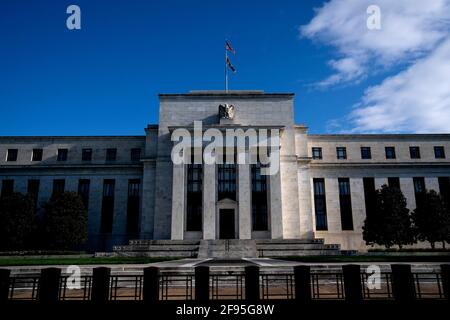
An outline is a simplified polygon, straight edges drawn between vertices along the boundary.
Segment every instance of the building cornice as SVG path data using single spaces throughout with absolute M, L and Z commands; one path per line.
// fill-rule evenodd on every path
M 438 134 L 434 133 L 435 134 L 308 134 L 308 140 L 319 141 L 354 141 L 356 142 L 360 140 L 368 141 L 391 140 L 406 140 L 410 141 L 421 140 L 450 140 L 450 134 L 442 133 Z

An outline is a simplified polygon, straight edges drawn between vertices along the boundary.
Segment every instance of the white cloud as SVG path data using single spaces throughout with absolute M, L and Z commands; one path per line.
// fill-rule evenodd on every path
M 349 118 L 354 126 L 352 131 L 359 132 L 407 132 L 411 131 L 424 133 L 429 132 L 450 132 L 450 39 L 443 43 L 427 57 L 420 60 L 406 70 L 386 79 L 379 85 L 367 89 L 362 99 L 361 104 L 354 109 Z
M 404 68 L 397 74 L 385 79 L 378 85 L 368 88 L 352 112 L 341 121 L 332 121 L 334 129 L 337 123 L 345 123 L 341 128 L 346 131 L 361 132 L 450 132 L 450 0 L 435 0 L 431 1 L 415 0 L 382 0 L 376 1 L 354 0 L 332 0 L 317 10 L 314 18 L 299 30 L 302 36 L 336 48 L 336 58 L 328 62 L 334 73 L 316 85 L 323 88 L 341 84 L 351 84 L 367 77 L 381 68 L 388 70 L 394 66 Z M 381 30 L 369 30 L 366 25 L 367 7 L 373 4 L 381 8 Z

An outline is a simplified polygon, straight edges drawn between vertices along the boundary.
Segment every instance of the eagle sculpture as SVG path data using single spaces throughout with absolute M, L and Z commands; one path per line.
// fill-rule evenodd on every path
M 222 104 L 224 105 L 219 105 L 219 117 L 223 119 L 233 119 L 235 114 L 235 109 L 234 105 L 228 104 Z

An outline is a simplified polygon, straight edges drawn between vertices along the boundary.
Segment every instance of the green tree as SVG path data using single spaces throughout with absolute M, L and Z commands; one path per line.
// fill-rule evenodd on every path
M 425 192 L 418 206 L 413 212 L 412 216 L 417 236 L 420 241 L 428 241 L 433 249 L 435 248 L 435 242 L 442 242 L 445 246 L 445 241 L 449 238 L 450 230 L 450 215 L 441 196 L 433 190 Z
M 0 197 L 0 248 L 3 250 L 20 250 L 29 249 L 32 242 L 32 236 L 36 229 L 37 223 L 37 218 L 35 213 L 34 198 L 30 195 L 24 195 L 20 193 L 14 193 L 10 195 Z
M 411 215 L 409 210 L 406 206 L 406 200 L 400 189 L 383 185 L 380 190 L 376 191 L 376 203 L 372 213 L 366 217 L 363 228 L 363 238 L 367 244 L 371 245 L 375 244 L 382 245 L 389 249 L 394 245 L 398 245 L 400 249 L 405 245 L 415 243 L 414 231 L 412 227 Z
M 87 212 L 82 201 L 82 199 L 76 192 L 65 192 L 54 196 L 48 201 L 44 207 L 43 226 L 48 246 L 52 249 L 72 249 L 86 242 L 87 238 Z

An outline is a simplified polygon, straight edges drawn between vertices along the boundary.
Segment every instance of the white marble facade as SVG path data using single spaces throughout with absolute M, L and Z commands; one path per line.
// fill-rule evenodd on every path
M 198 91 L 185 94 L 160 94 L 159 125 L 148 125 L 143 136 L 124 137 L 0 137 L 0 184 L 13 179 L 15 191 L 26 192 L 28 179 L 40 179 L 39 201 L 43 202 L 50 197 L 54 178 L 66 179 L 66 190 L 76 191 L 79 179 L 90 179 L 89 206 L 89 234 L 91 247 L 103 249 L 115 244 L 122 244 L 131 238 L 158 239 L 217 239 L 221 237 L 221 212 L 232 214 L 227 223 L 233 220 L 231 234 L 236 239 L 301 239 L 324 238 L 327 243 L 336 243 L 346 250 L 365 250 L 361 234 L 366 212 L 364 195 L 363 178 L 372 177 L 377 188 L 386 183 L 389 176 L 399 178 L 401 189 L 407 198 L 409 209 L 415 208 L 413 177 L 423 177 L 427 188 L 439 191 L 438 177 L 450 177 L 450 134 L 353 135 L 310 135 L 306 126 L 294 124 L 294 95 L 287 93 L 264 93 L 260 91 Z M 187 231 L 187 165 L 173 165 L 171 158 L 172 147 L 171 134 L 177 127 L 192 130 L 194 121 L 201 121 L 205 128 L 281 128 L 280 171 L 268 177 L 267 190 L 268 221 L 266 230 L 255 230 L 252 221 L 252 188 L 251 167 L 247 164 L 239 164 L 236 169 L 236 199 L 218 199 L 218 170 L 216 165 L 203 165 L 201 229 L 193 231 Z M 140 179 L 139 232 L 132 234 L 127 233 L 127 184 L 130 179 Z M 115 179 L 113 227 L 109 234 L 101 233 L 99 227 L 102 209 L 102 186 L 105 179 Z M 313 182 L 314 178 L 323 178 L 325 183 L 327 230 L 316 230 L 316 224 Z M 353 230 L 342 230 L 338 182 L 339 178 L 349 178 Z M 218 106 L 225 103 L 232 104 L 236 107 L 234 119 L 221 123 L 218 113 Z M 81 149 L 89 147 L 93 149 L 93 159 L 87 162 L 81 160 Z M 59 148 L 68 148 L 68 161 L 62 162 L 55 159 Z M 117 158 L 113 161 L 105 161 L 105 150 L 109 148 L 117 148 Z M 32 149 L 43 148 L 43 160 L 31 161 Z M 130 161 L 130 149 L 141 149 L 141 161 Z M 386 159 L 385 151 L 386 146 L 395 147 L 396 159 Z M 371 147 L 371 159 L 361 159 L 361 147 Z M 420 147 L 420 158 L 411 159 L 410 146 Z M 337 159 L 336 147 L 345 147 L 347 159 Z M 446 157 L 436 159 L 434 147 L 443 147 Z M 18 156 L 15 161 L 7 161 L 10 149 L 18 149 Z M 321 148 L 322 159 L 313 159 L 312 148 Z

